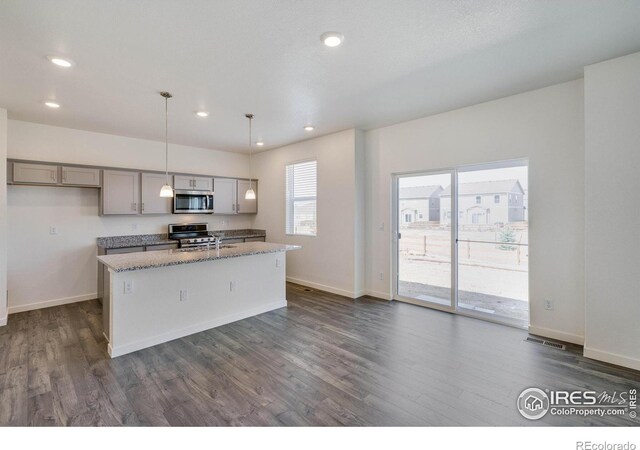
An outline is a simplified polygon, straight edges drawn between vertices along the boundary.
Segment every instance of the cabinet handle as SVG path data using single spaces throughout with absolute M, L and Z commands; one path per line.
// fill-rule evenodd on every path
M 232 204 L 232 211 L 235 211 L 235 204 Z
M 145 205 L 144 207 L 144 202 L 142 202 L 141 205 L 141 210 L 144 211 Z
M 239 213 L 240 211 L 240 207 L 239 202 L 236 206 L 236 212 Z
M 67 177 L 66 171 L 63 170 L 62 173 L 62 180 L 63 182 L 66 181 Z
M 132 202 L 131 205 L 131 207 L 132 211 L 136 211 L 136 204 Z

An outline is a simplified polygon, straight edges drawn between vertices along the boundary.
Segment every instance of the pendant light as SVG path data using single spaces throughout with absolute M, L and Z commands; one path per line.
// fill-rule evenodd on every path
M 252 188 L 252 181 L 251 177 L 252 173 L 252 119 L 254 118 L 254 114 L 246 114 L 245 117 L 249 119 L 249 139 L 250 161 L 250 173 L 249 188 L 245 194 L 245 200 L 255 200 L 256 196 L 255 192 Z
M 169 198 L 174 197 L 173 188 L 169 182 L 168 167 L 168 99 L 173 96 L 168 92 L 161 92 L 160 94 L 165 100 L 165 171 L 166 179 L 165 183 L 162 187 L 160 193 L 160 197 Z

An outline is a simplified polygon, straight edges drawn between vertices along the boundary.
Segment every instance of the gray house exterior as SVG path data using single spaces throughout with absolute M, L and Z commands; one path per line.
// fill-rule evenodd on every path
M 433 222 L 440 222 L 440 195 L 443 191 L 442 185 L 434 185 L 432 186 L 404 187 L 399 189 L 400 225 L 407 225 L 414 222 L 422 222 L 426 221 Z
M 485 225 L 490 224 L 519 222 L 525 220 L 525 193 L 519 181 L 515 180 L 505 180 L 482 182 L 460 183 L 458 195 L 458 223 L 463 224 Z M 441 212 L 442 222 L 451 223 L 451 187 L 449 186 L 441 193 Z

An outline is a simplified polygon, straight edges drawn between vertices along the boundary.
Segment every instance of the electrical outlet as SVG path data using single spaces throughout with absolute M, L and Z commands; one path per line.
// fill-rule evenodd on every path
M 235 282 L 231 281 L 230 280 L 229 287 L 229 292 L 233 292 L 235 289 Z
M 56 235 L 58 234 L 58 230 L 57 227 L 53 226 L 50 226 L 49 229 L 49 234 L 52 235 Z
M 379 280 L 384 280 L 384 274 L 385 273 L 381 272 L 379 274 Z
M 276 267 L 280 267 L 281 265 L 281 260 L 278 258 L 276 258 Z
M 554 305 L 553 300 L 548 299 L 546 300 L 545 301 L 545 309 L 548 310 L 552 310 L 554 309 Z
M 124 283 L 124 294 L 132 294 L 134 291 L 134 284 L 132 280 L 125 280 Z
M 379 230 L 382 231 L 384 231 L 385 226 L 384 222 L 380 222 L 379 226 Z
M 137 223 L 133 223 L 132 225 L 131 223 L 131 230 L 133 231 L 137 231 L 138 227 L 138 224 Z
M 221 222 L 222 227 L 226 226 L 227 221 L 223 219 Z
M 188 300 L 188 290 L 186 289 L 181 289 L 180 292 L 180 301 L 183 302 Z

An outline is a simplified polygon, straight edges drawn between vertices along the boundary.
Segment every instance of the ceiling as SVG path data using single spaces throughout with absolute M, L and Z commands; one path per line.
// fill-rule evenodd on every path
M 529 1 L 519 0 L 153 0 L 1 0 L 0 11 L 0 106 L 9 110 L 9 118 L 100 132 L 158 140 L 164 140 L 164 102 L 157 92 L 168 89 L 174 96 L 170 101 L 170 142 L 214 149 L 247 152 L 248 128 L 244 113 L 254 112 L 254 140 L 263 139 L 266 149 L 353 127 L 370 129 L 582 77 L 582 66 L 640 50 L 640 1 L 596 0 Z M 326 48 L 319 38 L 324 31 L 338 31 L 346 35 L 342 47 Z M 75 66 L 67 70 L 50 64 L 46 55 L 62 55 L 74 60 Z M 42 105 L 45 100 L 55 100 L 63 106 L 55 111 Z M 200 108 L 211 112 L 205 120 L 194 115 Z M 311 134 L 302 128 L 309 123 L 317 127 Z

